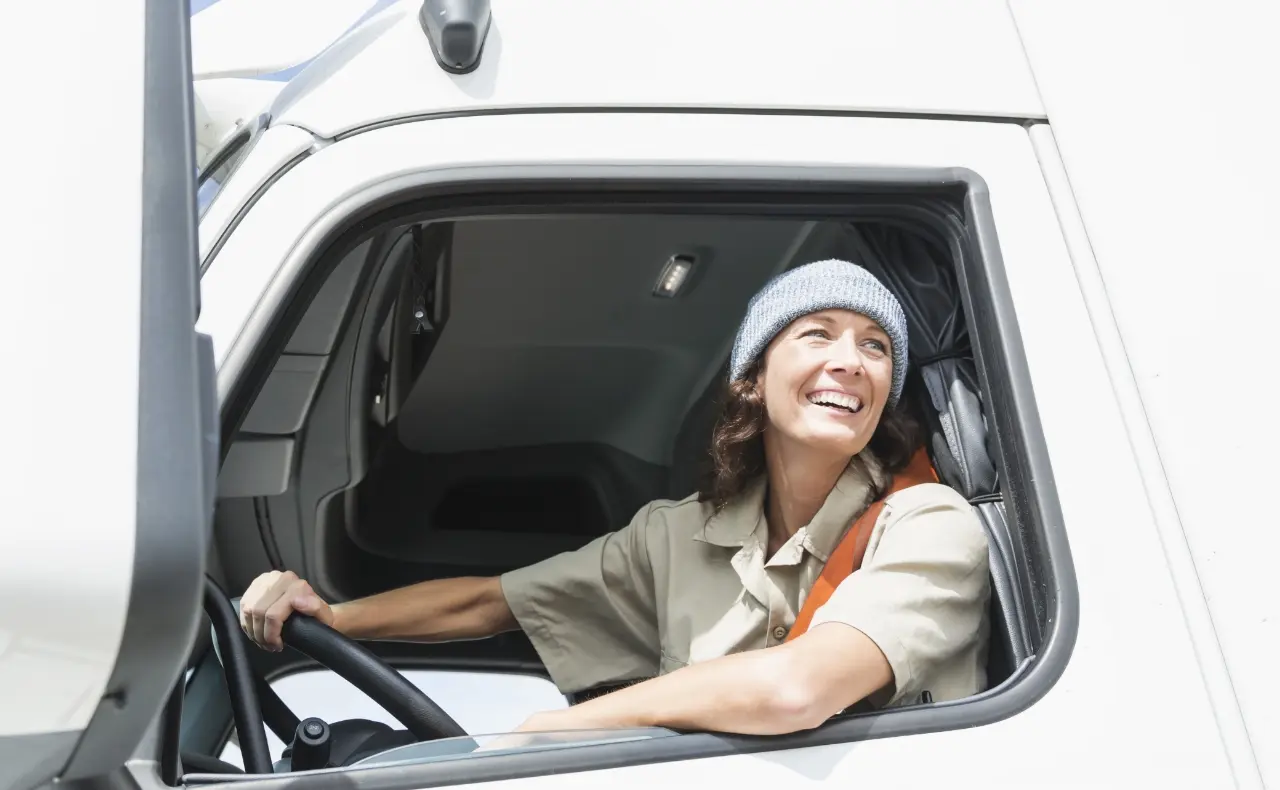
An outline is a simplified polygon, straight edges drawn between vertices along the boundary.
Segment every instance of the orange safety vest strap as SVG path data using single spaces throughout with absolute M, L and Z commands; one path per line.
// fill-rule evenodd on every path
M 861 566 L 871 534 L 889 495 L 918 484 L 938 482 L 938 478 L 925 449 L 921 446 L 913 456 L 907 467 L 894 476 L 888 489 L 883 496 L 875 501 L 857 518 L 833 551 L 805 601 L 786 640 L 791 641 L 804 633 L 810 625 L 816 611 L 828 601 L 840 583 Z

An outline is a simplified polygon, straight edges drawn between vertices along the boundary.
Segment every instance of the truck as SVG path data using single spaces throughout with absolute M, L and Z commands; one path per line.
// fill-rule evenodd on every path
M 760 782 L 787 786 L 1280 788 L 1276 518 L 1255 500 L 1274 486 L 1270 451 L 1280 436 L 1261 397 L 1273 391 L 1276 181 L 1274 11 L 1256 3 L 816 0 L 619 0 L 296 2 L 121 0 L 114 3 L 28 4 L 10 10 L 4 54 L 8 102 L 5 237 L 18 243 L 2 276 L 9 468 L 0 570 L 0 787 L 177 788 L 675 787 Z M 622 525 L 643 502 L 689 493 L 713 398 L 745 300 L 778 271 L 834 254 L 871 268 L 903 301 L 934 466 L 973 505 L 989 535 L 992 591 L 986 689 L 970 698 L 838 714 L 816 728 L 774 737 L 653 728 L 560 732 L 513 739 L 505 732 L 534 706 L 569 705 L 522 634 L 430 645 L 352 641 L 301 616 L 288 620 L 283 652 L 258 651 L 237 629 L 236 596 L 266 570 L 294 571 L 334 602 L 424 579 L 499 572 L 567 551 Z

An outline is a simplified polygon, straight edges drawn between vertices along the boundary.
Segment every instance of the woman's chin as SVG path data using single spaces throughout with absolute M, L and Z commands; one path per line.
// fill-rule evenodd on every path
M 831 426 L 811 426 L 805 438 L 804 444 L 827 454 L 836 455 L 856 455 L 867 445 L 867 439 L 863 433 L 843 426 Z

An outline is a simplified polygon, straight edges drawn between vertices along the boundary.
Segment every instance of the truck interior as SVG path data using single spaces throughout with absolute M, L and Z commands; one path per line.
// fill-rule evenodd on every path
M 854 217 L 757 216 L 649 209 L 533 209 L 405 216 L 355 227 L 319 256 L 255 362 L 259 373 L 225 426 L 209 573 L 224 594 L 238 596 L 258 574 L 273 569 L 294 570 L 332 603 L 435 577 L 497 574 L 572 549 L 623 525 L 650 499 L 686 497 L 696 488 L 735 330 L 751 295 L 776 273 L 821 258 L 842 257 L 867 266 L 896 293 L 908 316 L 911 341 L 908 397 L 927 429 L 929 453 L 942 480 L 969 498 L 990 535 L 992 587 L 988 693 L 1010 682 L 1034 656 L 1043 630 L 1043 580 L 1026 506 L 1010 491 L 987 389 L 1000 385 L 974 347 L 974 304 L 958 260 L 967 253 L 937 214 L 871 210 Z M 192 655 L 182 725 L 182 756 L 187 783 L 217 782 L 241 771 L 216 759 L 234 728 L 224 660 L 205 627 Z M 366 643 L 369 653 L 394 668 L 434 667 L 547 675 L 529 641 L 518 631 L 483 640 L 440 644 Z M 329 760 L 347 766 L 397 759 L 458 759 L 475 747 L 468 736 L 442 740 L 431 753 L 419 736 L 381 734 Z M 244 648 L 266 721 L 286 744 L 303 711 L 281 711 L 263 682 L 317 664 L 297 649 L 271 652 Z M 274 772 L 289 771 L 288 755 L 272 754 Z

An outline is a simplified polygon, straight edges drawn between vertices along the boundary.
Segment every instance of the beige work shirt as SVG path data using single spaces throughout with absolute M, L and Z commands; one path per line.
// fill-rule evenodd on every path
M 626 527 L 596 539 L 585 546 L 501 576 L 502 589 L 515 618 L 531 640 L 560 691 L 567 693 L 668 673 L 686 665 L 783 642 L 822 567 L 847 530 L 874 498 L 875 483 L 885 480 L 879 465 L 865 454 L 850 465 L 811 522 L 800 529 L 766 562 L 767 526 L 763 511 L 766 481 L 762 478 L 720 512 L 693 496 L 680 501 L 657 500 L 643 507 Z M 893 670 L 894 683 L 868 701 L 876 707 L 914 703 L 926 689 L 936 702 L 964 697 L 984 689 L 989 595 L 987 535 L 967 500 L 946 485 L 930 484 L 911 487 L 889 497 L 872 531 L 861 568 L 846 578 L 814 616 L 810 629 L 827 622 L 840 622 L 861 630 L 880 647 Z

